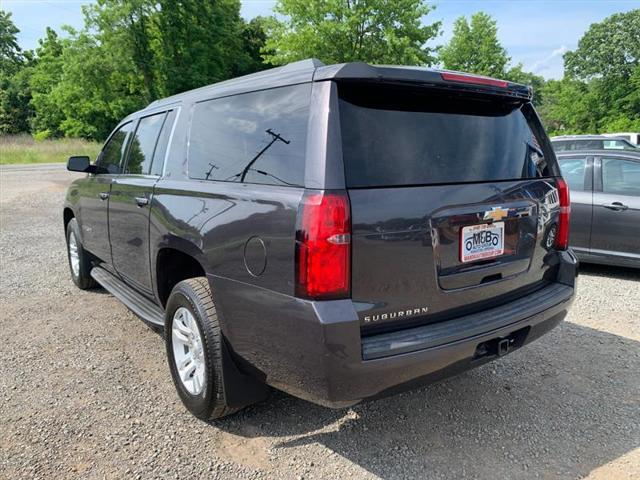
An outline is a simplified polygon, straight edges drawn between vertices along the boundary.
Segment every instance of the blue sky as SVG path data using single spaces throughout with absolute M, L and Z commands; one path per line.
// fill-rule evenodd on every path
M 425 22 L 443 20 L 443 34 L 435 41 L 434 45 L 445 43 L 451 35 L 453 21 L 460 15 L 468 16 L 479 10 L 489 13 L 497 20 L 500 40 L 512 58 L 513 63 L 523 62 L 525 69 L 549 78 L 558 78 L 563 75 L 562 53 L 575 48 L 579 39 L 591 23 L 599 22 L 613 13 L 626 11 L 640 7 L 640 0 L 441 0 L 431 3 L 437 8 L 425 18 Z M 13 20 L 21 30 L 19 41 L 24 49 L 35 48 L 38 38 L 42 38 L 46 26 L 50 26 L 57 30 L 63 24 L 82 27 L 82 17 L 79 7 L 88 0 L 0 0 L 0 8 L 13 12 Z M 242 15 L 247 19 L 260 15 L 269 15 L 276 0 L 242 0 Z

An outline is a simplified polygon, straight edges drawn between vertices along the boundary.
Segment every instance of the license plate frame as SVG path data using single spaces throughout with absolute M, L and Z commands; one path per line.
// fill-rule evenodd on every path
M 493 222 L 467 226 L 460 228 L 459 247 L 459 258 L 462 263 L 469 263 L 474 261 L 492 259 L 500 256 L 505 253 L 504 243 L 505 239 L 505 222 Z

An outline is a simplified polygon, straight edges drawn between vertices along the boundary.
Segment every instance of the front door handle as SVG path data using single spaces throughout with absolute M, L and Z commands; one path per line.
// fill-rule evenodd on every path
M 146 197 L 135 197 L 135 201 L 138 206 L 141 207 L 148 205 L 149 201 Z
M 604 207 L 611 210 L 618 211 L 623 211 L 628 209 L 628 206 L 620 202 L 614 202 L 610 204 L 603 204 L 603 208 Z
M 105 199 L 106 201 L 109 197 L 109 193 L 107 192 L 100 192 L 99 194 L 99 198 L 104 201 Z

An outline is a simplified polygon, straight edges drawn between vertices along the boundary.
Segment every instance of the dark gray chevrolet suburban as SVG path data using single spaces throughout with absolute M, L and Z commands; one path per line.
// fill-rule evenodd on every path
M 151 326 L 164 331 L 169 367 L 180 398 L 191 412 L 202 419 L 218 418 L 266 397 L 271 386 L 323 406 L 342 407 L 447 377 L 504 355 L 540 337 L 564 319 L 575 292 L 577 261 L 568 247 L 570 196 L 548 139 L 532 106 L 530 88 L 501 80 L 422 68 L 375 66 L 359 63 L 326 66 L 316 60 L 307 60 L 162 99 L 122 120 L 92 165 L 87 157 L 70 157 L 67 169 L 88 174 L 69 186 L 63 213 L 72 279 L 82 290 L 100 284 Z

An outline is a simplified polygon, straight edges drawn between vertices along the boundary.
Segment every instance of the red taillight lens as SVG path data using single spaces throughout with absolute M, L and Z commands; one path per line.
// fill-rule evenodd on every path
M 448 81 L 481 85 L 485 85 L 503 88 L 508 88 L 508 83 L 507 81 L 495 79 L 487 77 L 455 73 L 447 72 L 442 72 L 441 76 L 443 80 Z
M 351 233 L 350 204 L 346 192 L 306 192 L 302 200 L 298 212 L 296 239 L 296 296 L 312 299 L 327 299 L 346 298 L 350 295 Z
M 560 210 L 557 231 L 555 241 L 555 247 L 560 250 L 566 250 L 569 245 L 569 226 L 571 209 L 569 188 L 567 182 L 562 178 L 557 178 L 557 187 L 559 198 Z

